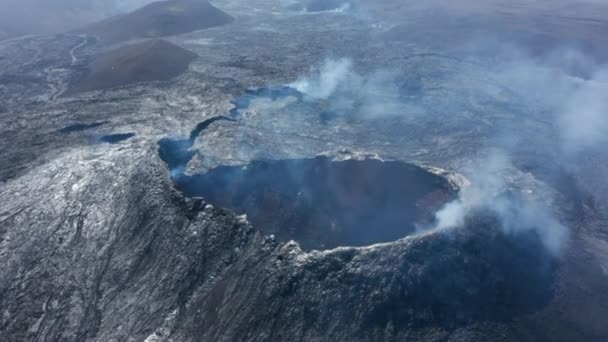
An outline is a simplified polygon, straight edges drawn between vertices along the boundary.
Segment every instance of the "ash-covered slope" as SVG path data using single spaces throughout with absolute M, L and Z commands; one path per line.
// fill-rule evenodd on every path
M 133 12 L 108 19 L 87 27 L 81 32 L 98 37 L 105 44 L 109 44 L 123 42 L 129 40 L 143 38 L 156 38 L 180 34 L 226 24 L 232 22 L 233 18 L 204 0 L 173 0 L 155 2 Z
M 428 341 L 452 340 L 467 341 L 466 333 L 459 336 L 463 331 L 475 332 L 477 340 L 518 340 L 516 334 L 500 327 L 507 327 L 516 317 L 531 313 L 546 305 L 552 295 L 552 284 L 555 274 L 555 260 L 543 253 L 535 236 L 508 236 L 496 229 L 497 222 L 489 218 L 472 217 L 462 229 L 407 238 L 394 243 L 363 248 L 343 248 L 331 251 L 305 253 L 294 243 L 278 245 L 267 239 L 259 253 L 240 259 L 223 278 L 207 293 L 193 296 L 193 304 L 179 316 L 172 333 L 179 340 L 283 341 L 294 338 L 305 341 L 401 341 L 410 339 Z
M 212 283 L 234 260 L 235 250 L 247 243 L 252 236 L 252 229 L 224 211 L 201 207 L 200 203 L 184 201 L 171 187 L 160 161 L 151 153 L 111 147 L 98 154 L 76 152 L 68 153 L 42 168 L 23 176 L 23 182 L 13 182 L 6 186 L 0 196 L 3 202 L 0 231 L 0 306 L 2 313 L 0 324 L 0 341 L 104 341 L 132 339 L 142 342 L 173 311 L 181 308 L 195 289 Z M 11 211 L 12 206 L 20 205 L 9 199 L 25 191 L 31 194 L 30 201 L 18 212 Z M 64 188 L 67 179 L 79 179 L 70 188 Z M 61 203 L 52 201 L 57 196 L 63 197 Z M 35 216 L 37 220 L 24 223 Z
M 68 94 L 107 89 L 122 86 L 143 82 L 160 81 L 166 81 L 183 73 L 197 56 L 196 54 L 159 38 L 138 43 L 127 45 L 105 53 L 94 59 L 89 65 L 85 76 L 81 79 L 74 82 L 67 93 Z

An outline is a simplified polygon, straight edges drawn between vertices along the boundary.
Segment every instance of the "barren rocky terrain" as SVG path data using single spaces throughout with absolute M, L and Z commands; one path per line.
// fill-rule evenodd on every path
M 168 29 L 140 10 L 68 33 L 32 35 L 0 41 L 0 341 L 8 341 L 554 341 L 605 341 L 608 335 L 605 319 L 608 315 L 607 156 L 604 143 L 607 104 L 601 95 L 605 89 L 605 9 L 601 2 L 490 2 L 480 7 L 469 2 L 351 1 L 326 8 L 314 2 L 217 0 L 200 8 L 227 19 L 211 26 L 206 19 L 178 30 Z M 116 41 L 112 26 L 127 19 L 138 27 Z M 149 5 L 165 14 L 184 0 Z

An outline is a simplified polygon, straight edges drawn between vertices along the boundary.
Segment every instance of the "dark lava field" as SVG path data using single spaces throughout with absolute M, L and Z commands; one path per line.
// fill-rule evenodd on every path
M 608 341 L 608 134 L 608 5 L 598 0 L 488 0 L 402 0 L 173 0 L 77 1 L 7 0 L 0 4 L 0 341 L 118 342 L 311 341 L 345 342 L 416 341 L 450 342 L 489 341 Z

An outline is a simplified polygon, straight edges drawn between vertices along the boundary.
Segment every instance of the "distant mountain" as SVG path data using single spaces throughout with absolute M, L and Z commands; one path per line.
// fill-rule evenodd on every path
M 155 0 L 28 0 L 0 0 L 0 39 L 12 38 L 17 36 L 31 34 L 54 34 L 76 29 L 115 15 L 129 12 Z
M 154 39 L 121 47 L 101 55 L 92 61 L 85 76 L 72 84 L 67 94 L 107 89 L 136 83 L 167 80 L 179 75 L 187 69 L 190 62 L 196 58 L 196 54 L 166 41 L 158 39 Z
M 227 24 L 233 21 L 233 18 L 204 0 L 172 0 L 170 1 L 162 1 L 149 4 L 137 10 L 124 15 L 116 16 L 86 27 L 82 32 L 96 36 L 104 43 L 109 44 L 142 38 L 159 38 Z

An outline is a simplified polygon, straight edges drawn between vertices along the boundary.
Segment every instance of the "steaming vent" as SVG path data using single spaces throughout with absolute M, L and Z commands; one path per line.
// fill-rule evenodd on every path
M 244 166 L 222 166 L 193 177 L 183 177 L 177 181 L 179 187 L 187 196 L 200 196 L 217 206 L 228 208 L 240 214 L 247 214 L 249 220 L 265 234 L 273 234 L 281 241 L 295 240 L 305 249 L 329 249 L 341 246 L 361 246 L 397 240 L 415 232 L 418 227 L 432 223 L 434 211 L 455 197 L 457 191 L 446 179 L 417 166 L 399 162 L 385 162 L 377 160 L 359 160 L 333 161 L 326 157 L 318 157 L 313 159 L 267 161 L 256 161 Z

